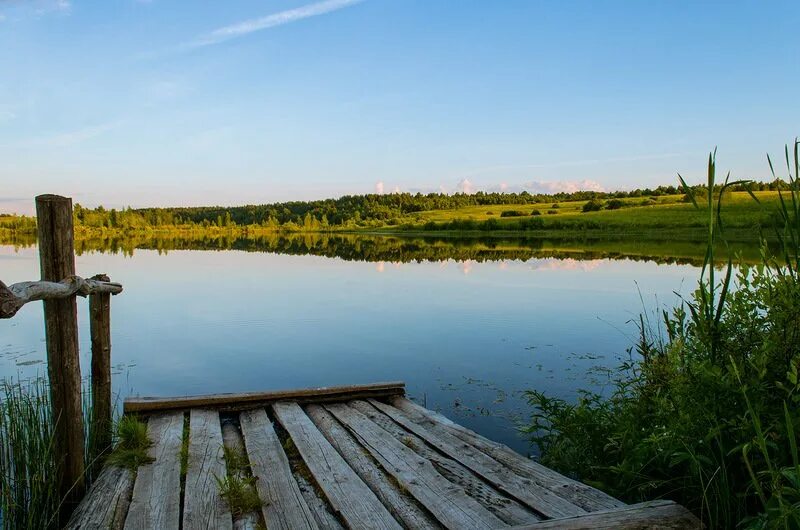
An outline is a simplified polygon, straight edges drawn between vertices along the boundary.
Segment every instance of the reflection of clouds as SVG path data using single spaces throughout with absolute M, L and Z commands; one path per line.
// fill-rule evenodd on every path
M 472 270 L 474 261 L 470 260 L 467 260 L 460 263 L 459 266 L 462 272 L 465 276 L 470 274 Z
M 385 265 L 383 261 L 376 263 L 376 271 L 380 273 L 384 272 Z
M 564 270 L 571 271 L 578 270 L 588 272 L 597 269 L 604 260 L 597 259 L 595 260 L 578 260 L 571 258 L 562 259 L 548 258 L 549 259 L 536 260 L 529 263 L 532 270 Z
M 499 263 L 498 268 L 501 270 L 507 270 L 508 268 L 508 262 L 504 260 Z

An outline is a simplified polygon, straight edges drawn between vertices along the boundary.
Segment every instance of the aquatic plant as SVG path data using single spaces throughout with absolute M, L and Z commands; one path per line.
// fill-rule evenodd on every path
M 525 430 L 542 453 L 542 462 L 629 501 L 668 497 L 689 507 L 711 528 L 800 528 L 800 471 L 796 434 L 800 425 L 800 285 L 798 247 L 800 240 L 800 189 L 798 185 L 800 143 L 795 141 L 793 149 L 785 149 L 789 188 L 780 192 L 775 236 L 780 242 L 778 252 L 770 252 L 764 244 L 760 264 L 734 267 L 731 258 L 719 272 L 714 250 L 725 244 L 724 199 L 728 186 L 746 186 L 745 182 L 716 184 L 715 155 L 709 155 L 707 193 L 698 193 L 682 181 L 689 202 L 707 215 L 708 246 L 697 289 L 677 307 L 661 313 L 654 324 L 646 314 L 639 318 L 639 340 L 630 352 L 630 360 L 617 369 L 610 397 L 583 391 L 575 404 L 537 391 L 526 392 L 534 411 Z

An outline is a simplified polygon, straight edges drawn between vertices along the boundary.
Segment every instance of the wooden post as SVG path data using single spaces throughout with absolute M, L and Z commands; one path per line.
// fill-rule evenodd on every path
M 54 440 L 55 455 L 60 459 L 59 479 L 60 493 L 65 500 L 62 516 L 68 516 L 84 493 L 84 439 L 76 300 L 74 296 L 68 298 L 44 301 L 44 312 L 52 412 L 55 423 Z M 75 274 L 72 202 L 69 198 L 52 195 L 36 196 L 37 226 L 42 280 L 57 282 Z
M 91 449 L 90 454 L 94 456 L 103 454 L 110 448 L 112 441 L 111 366 L 110 303 L 111 293 L 96 293 L 89 296 L 91 343 L 92 358 L 91 363 L 92 408 Z M 108 276 L 100 274 L 91 279 L 109 282 Z

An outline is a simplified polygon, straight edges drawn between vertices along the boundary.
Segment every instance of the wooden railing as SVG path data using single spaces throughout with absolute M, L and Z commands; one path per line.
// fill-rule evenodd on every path
M 109 448 L 112 438 L 110 307 L 110 296 L 122 293 L 122 285 L 111 282 L 104 274 L 85 279 L 75 275 L 73 211 L 71 199 L 54 195 L 36 196 L 37 228 L 41 275 L 41 281 L 24 282 L 7 286 L 0 280 L 0 318 L 11 318 L 28 302 L 43 300 L 44 310 L 48 373 L 54 431 L 54 451 L 58 458 L 58 472 L 59 488 L 67 515 L 84 494 L 86 464 L 84 460 L 85 440 L 81 393 L 82 381 L 80 369 L 76 296 L 89 296 L 91 345 L 92 354 L 91 373 L 92 410 L 93 454 L 100 454 Z

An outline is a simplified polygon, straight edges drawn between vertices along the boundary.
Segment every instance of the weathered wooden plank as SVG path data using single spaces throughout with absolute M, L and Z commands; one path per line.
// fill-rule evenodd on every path
M 226 449 L 237 458 L 249 461 L 245 448 L 243 438 L 241 433 L 237 427 L 232 421 L 222 421 L 222 431 L 223 443 Z M 256 530 L 259 528 L 260 518 L 259 513 L 254 511 L 249 513 L 234 514 L 233 525 L 233 530 Z M 245 480 L 249 476 L 242 470 L 230 470 L 229 468 L 228 473 L 240 480 Z
M 183 430 L 183 413 L 172 412 L 151 417 L 147 425 L 148 436 L 153 445 L 148 451 L 149 456 L 155 460 L 139 467 L 130 506 L 124 527 L 127 530 L 170 530 L 179 528 L 180 518 L 180 454 Z
M 253 475 L 257 477 L 256 488 L 263 503 L 262 511 L 267 527 L 271 529 L 313 529 L 317 526 L 292 474 L 288 459 L 264 409 L 257 409 L 240 413 L 240 422 Z
M 451 458 L 457 461 L 500 490 L 522 502 L 548 518 L 563 517 L 585 513 L 585 510 L 541 487 L 529 479 L 518 476 L 487 455 L 449 433 L 429 430 L 413 421 L 402 411 L 392 406 L 372 399 L 370 403 L 408 430 L 412 432 Z
M 554 519 L 516 527 L 512 530 L 544 530 L 548 529 L 569 530 L 589 530 L 600 529 L 639 530 L 656 528 L 665 530 L 674 529 L 697 529 L 702 528 L 701 522 L 687 510 L 681 506 L 671 501 L 652 501 L 574 517 Z
M 130 470 L 112 466 L 106 466 L 94 482 L 88 492 L 71 517 L 66 527 L 67 530 L 82 530 L 97 529 L 118 530 L 122 528 L 127 513 L 134 482 L 134 475 Z
M 228 504 L 220 495 L 217 479 L 225 478 L 226 470 L 223 454 L 223 444 L 219 414 L 216 410 L 192 409 L 190 413 L 188 455 L 184 495 L 183 527 L 189 529 L 232 529 L 232 517 Z
M 256 408 L 280 401 L 292 401 L 300 403 L 338 401 L 350 399 L 386 398 L 404 395 L 405 384 L 401 382 L 389 382 L 361 385 L 257 392 L 205 395 L 162 398 L 148 397 L 127 398 L 124 402 L 124 413 L 150 413 L 155 411 L 176 410 L 196 407 L 230 409 Z
M 451 529 L 472 528 L 497 528 L 506 524 L 485 509 L 461 489 L 448 481 L 437 472 L 429 461 L 421 458 L 412 450 L 395 439 L 361 413 L 345 404 L 327 404 L 326 409 L 345 425 L 366 450 L 413 496 L 447 528 Z
M 626 506 L 622 502 L 601 491 L 582 483 L 564 476 L 516 452 L 504 445 L 490 440 L 436 412 L 423 407 L 405 398 L 399 397 L 390 400 L 393 405 L 407 414 L 416 422 L 436 432 L 447 432 L 487 454 L 517 474 L 535 481 L 536 483 L 588 511 L 594 511 Z
M 333 508 L 350 528 L 373 528 L 400 529 L 400 526 L 370 489 L 347 464 L 320 432 L 297 403 L 280 402 L 272 406 L 278 420 L 289 435 L 315 480 Z
M 402 523 L 404 527 L 411 529 L 420 529 L 439 528 L 439 524 L 426 512 L 417 505 L 413 499 L 403 494 L 392 482 L 389 477 L 363 449 L 348 431 L 343 427 L 320 405 L 313 404 L 307 406 L 306 412 L 320 431 L 364 482 L 371 488 L 396 519 Z
M 517 501 L 501 494 L 459 463 L 443 455 L 425 443 L 422 439 L 407 431 L 387 416 L 366 402 L 362 401 L 353 401 L 348 404 L 362 413 L 396 439 L 425 459 L 429 460 L 440 474 L 451 482 L 459 486 L 471 497 L 475 499 L 485 508 L 509 525 L 514 525 L 526 523 L 541 519 L 536 513 Z

